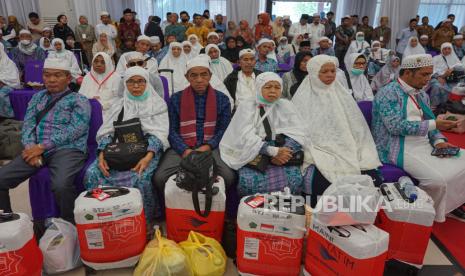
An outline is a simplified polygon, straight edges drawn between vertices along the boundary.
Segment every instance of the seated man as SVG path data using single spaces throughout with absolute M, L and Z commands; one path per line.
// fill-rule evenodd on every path
M 324 36 L 320 38 L 318 43 L 319 45 L 319 47 L 313 50 L 312 51 L 313 56 L 315 56 L 323 54 L 331 56 L 335 56 L 335 54 L 334 50 L 331 46 L 331 41 L 328 37 Z
M 254 68 L 256 62 L 255 57 L 255 51 L 251 49 L 244 49 L 239 52 L 239 65 L 241 66 L 228 75 L 224 81 L 224 83 L 234 101 L 234 110 L 238 107 L 239 103 L 247 99 L 255 96 L 255 79 L 257 75 L 262 73 Z
M 49 168 L 51 176 L 51 188 L 55 196 L 62 218 L 70 222 L 74 221 L 73 211 L 75 198 L 77 197 L 74 181 L 75 177 L 82 168 L 86 159 L 87 143 L 91 110 L 89 102 L 85 97 L 77 93 L 72 92 L 68 87 L 71 81 L 70 68 L 59 60 L 53 59 L 46 59 L 44 66 L 43 77 L 46 90 L 36 93 L 30 101 L 26 114 L 22 131 L 22 143 L 25 149 L 21 156 L 16 157 L 13 161 L 0 169 L 0 209 L 6 212 L 12 212 L 9 195 L 9 190 L 14 188 L 36 173 L 44 164 Z M 56 104 L 47 112 L 43 112 L 52 102 Z
M 235 173 L 221 160 L 218 148 L 219 144 L 231 118 L 231 112 L 230 103 L 228 97 L 222 93 L 213 89 L 209 83 L 212 75 L 207 59 L 200 57 L 196 57 L 187 64 L 187 70 L 186 77 L 190 84 L 185 90 L 176 93 L 171 97 L 169 105 L 170 131 L 168 138 L 172 148 L 166 151 L 153 178 L 153 182 L 158 188 L 160 192 L 164 191 L 165 184 L 170 176 L 174 175 L 177 171 L 181 160 L 193 151 L 213 151 L 213 156 L 218 166 L 218 174 L 224 179 L 226 187 L 235 183 Z
M 256 59 L 255 69 L 264 72 L 277 72 L 278 70 L 278 65 L 276 61 L 274 59 L 268 58 L 268 55 L 273 47 L 272 42 L 270 39 L 264 38 L 258 42 L 257 47 L 258 55 Z
M 38 46 L 32 42 L 32 35 L 30 31 L 24 29 L 20 31 L 19 36 L 20 41 L 17 47 L 11 50 L 11 56 L 13 61 L 16 64 L 21 75 L 24 73 L 24 69 L 27 62 L 36 60 L 43 61 L 45 60 L 45 52 Z
M 463 35 L 459 34 L 457 35 L 455 35 L 453 39 L 453 49 L 460 60 L 462 60 L 465 55 L 465 47 L 464 42 Z
M 400 75 L 397 81 L 393 81 L 379 90 L 374 99 L 372 131 L 379 155 L 382 162 L 394 164 L 401 167 L 413 177 L 419 180 L 419 187 L 424 190 L 432 197 L 436 211 L 435 221 L 440 222 L 445 221 L 446 215 L 451 212 L 461 218 L 465 218 L 465 214 L 460 207 L 465 203 L 465 157 L 463 153 L 453 158 L 439 158 L 431 154 L 433 149 L 448 148 L 453 147 L 438 130 L 446 130 L 455 127 L 458 122 L 436 119 L 430 108 L 429 97 L 422 89 L 429 81 L 433 72 L 433 58 L 427 54 L 411 55 L 402 60 Z

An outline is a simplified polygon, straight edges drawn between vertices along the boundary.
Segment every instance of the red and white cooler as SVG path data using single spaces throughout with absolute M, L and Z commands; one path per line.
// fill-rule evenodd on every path
M 237 221 L 238 225 L 237 230 L 237 264 L 238 272 L 242 275 L 286 276 L 300 275 L 305 227 L 305 211 L 304 206 L 298 207 L 294 210 L 290 209 L 280 208 L 273 209 L 268 206 L 253 203 L 266 195 L 243 196 L 239 205 Z
M 415 202 L 411 203 L 403 199 L 402 195 L 392 182 L 387 184 L 383 184 L 380 188 L 384 196 L 386 209 L 382 208 L 379 212 L 375 225 L 389 233 L 390 237 L 388 256 L 389 259 L 394 259 L 414 265 L 422 265 L 424 257 L 430 237 L 435 216 L 435 211 L 431 197 L 424 191 L 417 187 L 417 198 Z
M 101 193 L 84 192 L 80 194 L 76 200 L 74 212 L 80 247 L 82 261 L 87 265 L 97 270 L 116 268 L 129 267 L 134 266 L 138 261 L 146 245 L 146 223 L 144 214 L 142 197 L 138 189 L 132 188 L 110 187 L 103 187 Z M 100 200 L 95 197 L 103 195 L 109 196 L 106 198 L 100 196 Z
M 351 276 L 368 275 L 372 276 L 383 275 L 385 263 L 387 257 L 389 238 L 389 234 L 373 225 L 337 226 L 326 226 L 320 223 L 317 218 L 313 218 L 311 225 L 308 231 L 304 275 L 321 276 L 338 275 Z
M 192 198 L 192 192 L 182 189 L 177 186 L 175 181 L 176 175 L 172 175 L 168 180 L 165 186 L 165 204 L 166 216 L 167 238 L 177 242 L 186 241 L 190 231 L 194 231 L 215 239 L 220 243 L 222 237 L 224 222 L 226 203 L 226 198 L 224 179 L 219 176 L 213 186 L 219 190 L 213 197 L 212 200 L 211 211 L 207 217 L 203 217 L 197 214 L 195 210 Z M 206 199 L 204 194 L 200 193 L 198 195 L 200 209 L 203 213 Z
M 22 213 L 0 213 L 0 276 L 21 276 L 23 275 L 40 276 L 42 272 L 43 255 L 37 244 L 35 237 L 34 238 L 33 224 L 28 216 Z

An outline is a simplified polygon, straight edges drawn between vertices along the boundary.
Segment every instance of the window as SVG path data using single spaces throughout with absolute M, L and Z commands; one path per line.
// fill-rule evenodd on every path
M 376 10 L 375 12 L 375 16 L 373 18 L 372 26 L 379 26 L 379 20 L 381 9 L 381 0 L 377 0 Z
M 298 1 L 294 2 L 290 1 L 273 1 L 272 12 L 273 16 L 280 16 L 289 15 L 292 22 L 298 22 L 302 14 L 307 14 L 312 15 L 315 13 L 325 12 L 326 13 L 330 11 L 331 3 L 329 2 L 306 2 Z
M 420 0 L 420 3 L 418 13 L 419 17 L 428 16 L 429 18 L 429 24 L 434 27 L 441 22 L 446 19 L 448 14 L 454 14 L 455 18 L 454 25 L 460 29 L 465 23 L 465 0 Z

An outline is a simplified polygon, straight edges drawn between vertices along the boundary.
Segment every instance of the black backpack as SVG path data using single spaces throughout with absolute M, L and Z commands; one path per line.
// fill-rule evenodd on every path
M 180 188 L 192 192 L 192 198 L 195 210 L 197 214 L 203 217 L 207 217 L 211 211 L 212 201 L 212 197 L 219 192 L 218 188 L 212 186 L 216 182 L 218 171 L 217 166 L 211 151 L 203 152 L 194 151 L 184 158 L 181 162 L 176 179 L 176 185 Z M 206 198 L 205 209 L 203 213 L 200 210 L 200 206 L 198 196 L 199 191 L 200 192 L 204 193 Z

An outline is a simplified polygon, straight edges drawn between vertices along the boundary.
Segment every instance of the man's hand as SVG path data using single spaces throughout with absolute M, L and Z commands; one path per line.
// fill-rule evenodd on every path
M 184 158 L 188 156 L 193 150 L 191 149 L 186 149 L 182 155 L 182 158 Z
M 105 177 L 110 177 L 109 170 L 110 169 L 104 157 L 103 150 L 99 155 L 99 159 L 98 166 L 100 170 Z
M 435 145 L 435 148 L 439 149 L 446 148 L 453 148 L 458 147 L 454 145 L 447 142 L 441 142 L 443 143 L 439 143 Z
M 209 145 L 203 145 L 199 147 L 195 150 L 201 152 L 211 151 L 211 146 Z
M 456 127 L 458 122 L 457 121 L 445 120 L 437 118 L 435 122 L 436 122 L 436 127 L 438 130 L 445 131 L 453 128 Z
M 44 150 L 43 146 L 39 144 L 37 145 L 35 145 L 27 149 L 23 150 L 22 154 L 22 158 L 28 163 L 34 158 L 36 157 L 40 157 L 43 154 Z
M 148 166 L 154 155 L 154 153 L 152 152 L 148 152 L 146 156 L 140 160 L 137 164 L 137 165 L 131 170 L 136 172 L 141 176 L 143 172 Z
M 39 168 L 42 167 L 43 163 L 42 163 L 43 161 L 41 156 L 36 157 L 32 158 L 29 162 L 27 162 L 30 166 Z

